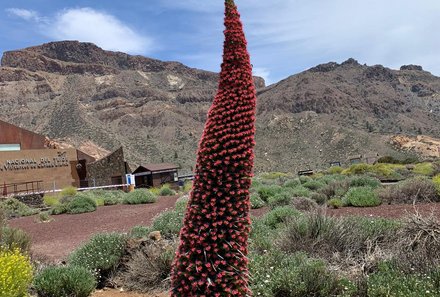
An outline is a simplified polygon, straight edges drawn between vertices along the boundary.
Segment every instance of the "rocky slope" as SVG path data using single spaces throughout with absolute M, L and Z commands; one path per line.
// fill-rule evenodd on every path
M 216 90 L 218 74 L 191 68 L 177 62 L 167 62 L 116 52 L 105 51 L 92 44 L 68 41 L 50 43 L 39 46 L 4 53 L 0 69 L 0 118 L 39 133 L 47 135 L 57 141 L 95 152 L 110 151 L 123 144 L 128 160 L 134 164 L 165 161 L 179 164 L 188 172 L 194 163 L 195 153 L 207 112 Z M 378 66 L 364 66 L 350 59 L 341 64 L 331 63 L 318 66 L 267 87 L 261 78 L 255 78 L 258 92 L 257 149 L 256 171 L 265 170 L 295 171 L 306 168 L 321 168 L 333 161 L 345 162 L 350 156 L 375 154 L 399 156 L 414 152 L 396 149 L 391 138 L 397 134 L 412 136 L 421 134 L 440 139 L 440 79 L 412 64 L 398 71 Z

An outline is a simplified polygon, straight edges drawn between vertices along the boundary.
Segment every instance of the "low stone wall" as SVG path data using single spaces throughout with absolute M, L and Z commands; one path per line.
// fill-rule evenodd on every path
M 32 195 L 27 195 L 15 196 L 14 198 L 23 203 L 31 207 L 35 208 L 39 208 L 44 207 L 44 203 L 43 196 L 39 194 L 30 194 Z

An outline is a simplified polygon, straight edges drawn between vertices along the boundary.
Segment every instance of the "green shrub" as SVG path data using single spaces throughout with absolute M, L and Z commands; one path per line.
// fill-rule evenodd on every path
M 192 189 L 193 182 L 190 180 L 186 180 L 184 183 L 183 189 L 182 189 L 185 194 L 189 193 Z
M 346 206 L 364 207 L 368 207 L 377 206 L 381 204 L 381 200 L 375 191 L 370 187 L 356 187 L 348 189 L 349 190 L 344 197 L 343 202 Z
M 67 204 L 57 204 L 59 205 L 55 205 L 50 211 L 50 214 L 53 215 L 57 215 L 67 213 Z
M 330 174 L 341 174 L 343 172 L 343 168 L 339 166 L 333 166 L 331 167 L 326 171 Z
M 139 226 L 134 226 L 131 230 L 129 234 L 130 237 L 133 238 L 145 238 L 153 231 L 151 227 Z
M 97 206 L 110 205 L 114 205 L 119 204 L 122 200 L 125 194 L 123 191 L 117 190 L 113 190 L 95 189 L 97 190 L 93 190 L 81 192 L 81 194 L 90 198 L 96 202 Z
M 67 205 L 69 203 L 76 197 L 76 195 L 74 196 L 62 196 L 60 199 L 60 203 L 63 204 Z
M 335 197 L 335 198 L 339 198 L 345 195 L 349 188 L 349 181 L 347 180 L 332 180 L 334 181 L 329 181 L 327 185 L 319 190 L 318 192 L 325 195 L 328 199 Z
M 274 229 L 278 228 L 280 224 L 282 224 L 286 222 L 291 218 L 301 215 L 301 213 L 297 210 L 290 206 L 284 206 L 282 207 L 278 207 L 272 210 L 263 216 L 262 221 L 265 224 L 271 228 Z
M 321 193 L 314 192 L 310 194 L 310 199 L 314 200 L 317 204 L 322 205 L 327 201 L 327 196 L 325 194 Z
M 261 208 L 265 206 L 265 202 L 260 198 L 258 194 L 251 194 L 250 197 L 251 208 L 253 209 L 257 209 Z
M 34 287 L 39 297 L 69 297 L 73 296 L 78 297 L 87 297 L 94 291 L 96 284 L 95 278 L 90 271 L 83 267 L 71 266 L 61 266 L 57 267 L 48 267 L 42 270 L 36 277 L 34 281 Z
M 377 188 L 381 186 L 381 181 L 376 178 L 368 176 L 355 176 L 350 179 L 350 187 L 365 187 L 365 186 L 373 188 Z
M 153 219 L 152 228 L 155 231 L 160 231 L 162 236 L 170 238 L 173 237 L 178 236 L 183 225 L 184 212 L 174 210 L 168 211 L 163 212 Z
M 113 196 L 105 197 L 103 199 L 103 204 L 104 206 L 115 205 L 119 204 L 122 200 L 121 198 L 120 200 L 117 196 L 111 195 Z
M 341 199 L 339 198 L 333 198 L 327 201 L 327 205 L 336 209 L 343 207 L 343 204 Z
M 438 195 L 440 196 L 440 173 L 438 176 L 437 174 L 434 178 L 433 176 L 433 182 L 437 190 Z
M 264 218 L 252 218 L 251 230 L 249 240 L 249 245 L 251 250 L 258 253 L 263 253 L 273 249 L 274 242 L 278 232 L 266 224 Z
M 60 204 L 60 200 L 59 197 L 55 196 L 49 196 L 47 195 L 43 197 L 44 203 L 46 206 L 51 207 L 55 206 L 56 205 Z
M 349 175 L 358 174 L 365 174 L 371 171 L 371 165 L 363 163 L 359 163 L 361 164 L 354 164 L 352 165 L 348 168 L 343 170 L 342 173 L 343 174 Z
M 440 202 L 440 197 L 437 193 L 436 187 L 433 181 L 425 177 L 415 177 L 400 182 L 396 185 L 382 189 L 379 193 L 380 197 L 384 203 L 392 204 L 405 203 L 409 204 L 417 202 Z
M 28 295 L 28 288 L 32 280 L 32 268 L 29 257 L 22 254 L 19 249 L 5 250 L 0 249 L 0 296 L 5 297 L 23 297 Z
M 290 255 L 275 251 L 273 251 L 260 255 L 255 255 L 251 257 L 250 266 L 250 274 L 252 275 L 251 288 L 255 296 L 293 297 L 316 296 L 341 296 L 344 292 L 345 287 L 347 289 L 355 287 L 353 285 L 349 286 L 345 282 L 344 284 L 332 273 L 327 269 L 324 262 L 320 260 L 311 259 L 303 254 L 298 254 Z
M 98 198 L 94 199 L 94 200 L 97 207 L 102 206 L 106 205 L 105 204 L 104 198 Z
M 309 198 L 305 197 L 294 197 L 292 200 L 291 205 L 296 209 L 303 212 L 307 212 L 314 211 L 318 209 L 318 205 L 317 202 Z
M 166 184 L 161 187 L 159 192 L 159 196 L 171 196 L 176 195 L 176 192 L 170 188 L 170 185 Z
M 287 177 L 291 176 L 287 173 L 277 172 L 267 172 L 269 173 L 264 173 L 259 176 L 260 178 L 265 179 L 273 179 L 271 180 L 278 179 L 283 177 Z
M 311 191 L 309 189 L 302 186 L 298 186 L 294 188 L 288 188 L 283 191 L 287 192 L 291 197 L 308 197 L 311 195 Z
M 432 163 L 428 163 L 426 162 L 424 163 L 419 163 L 414 166 L 413 172 L 417 174 L 428 176 L 430 176 L 434 174 L 434 168 Z
M 149 192 L 153 194 L 155 196 L 159 196 L 160 192 L 160 188 L 152 187 L 153 188 L 149 188 Z
M 75 196 L 77 193 L 77 188 L 72 186 L 68 186 L 68 187 L 63 188 L 60 193 L 60 194 L 62 197 L 67 196 Z
M 98 280 L 107 278 L 109 274 L 117 265 L 121 257 L 122 257 L 126 242 L 126 236 L 119 234 L 114 233 L 110 234 L 99 234 L 95 235 L 85 244 L 74 251 L 69 257 L 69 265 L 83 267 L 94 273 Z
M 277 207 L 288 205 L 291 203 L 293 196 L 291 195 L 287 192 L 282 192 L 270 197 L 269 197 L 267 202 L 269 206 L 273 209 Z
M 381 296 L 397 297 L 403 296 L 408 297 L 417 297 L 440 296 L 440 273 L 436 272 L 428 274 L 406 274 L 401 272 L 391 264 L 387 263 L 382 263 L 379 267 L 379 271 L 369 275 L 368 282 L 368 297 L 383 297 Z
M 123 201 L 124 204 L 142 204 L 153 203 L 157 201 L 157 197 L 153 193 L 148 190 L 144 189 L 137 189 L 133 191 L 126 194 Z
M 288 188 L 295 188 L 301 185 L 301 181 L 300 183 L 299 179 L 292 179 L 288 180 L 284 183 L 283 187 Z
M 70 214 L 79 214 L 81 213 L 92 212 L 96 210 L 97 206 L 95 201 L 87 196 L 81 195 L 83 194 L 78 194 L 73 200 L 66 205 L 66 212 Z
M 322 182 L 317 180 L 309 180 L 303 184 L 304 187 L 310 190 L 315 191 L 325 186 L 325 183 Z
M 277 237 L 277 244 L 280 249 L 288 253 L 305 252 L 312 256 L 322 257 L 327 260 L 331 260 L 334 256 L 340 264 L 341 258 L 348 257 L 351 259 L 357 258 L 359 262 L 366 261 L 365 256 L 370 246 L 378 247 L 383 243 L 389 243 L 400 226 L 397 222 L 384 219 L 375 219 L 358 217 L 334 218 L 321 213 L 314 212 L 291 218 L 285 228 Z
M 40 212 L 38 216 L 38 218 L 39 222 L 40 222 L 44 223 L 49 222 L 53 220 L 50 216 L 49 212 L 45 211 L 44 212 Z
M 6 215 L 5 211 L 1 208 L 0 209 L 0 228 L 6 225 L 7 218 Z
M 303 184 L 311 180 L 312 180 L 312 178 L 308 176 L 299 176 L 298 178 L 301 183 L 302 184 Z
M 183 196 L 178 199 L 177 200 L 175 204 L 175 211 L 176 211 L 180 213 L 185 213 L 186 211 L 189 200 L 189 197 L 187 196 Z
M 2 209 L 6 215 L 6 216 L 10 218 L 17 217 L 34 215 L 34 214 L 38 213 L 38 210 L 32 208 L 14 198 L 8 198 L 0 203 L 0 209 Z
M 267 203 L 269 198 L 274 196 L 284 190 L 283 189 L 281 186 L 275 185 L 269 185 L 267 186 L 262 186 L 258 188 L 258 194 L 261 199 Z
M 336 181 L 343 181 L 348 179 L 349 178 L 345 175 L 339 174 L 328 174 L 323 176 L 318 179 L 317 180 L 326 184 L 329 184 Z
M 341 174 L 352 175 L 362 175 L 371 174 L 379 178 L 391 178 L 396 179 L 399 177 L 395 170 L 395 169 L 403 166 L 399 165 L 387 164 L 381 163 L 377 163 L 373 165 L 361 163 L 362 164 L 355 164 L 344 170 Z

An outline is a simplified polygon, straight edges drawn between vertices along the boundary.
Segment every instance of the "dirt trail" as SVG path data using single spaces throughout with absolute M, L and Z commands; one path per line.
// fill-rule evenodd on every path
M 172 197 L 160 197 L 156 203 L 140 205 L 119 205 L 98 207 L 97 211 L 90 213 L 71 215 L 66 214 L 53 216 L 54 221 L 46 223 L 38 222 L 37 216 L 26 217 L 10 220 L 9 226 L 21 228 L 31 236 L 32 242 L 31 250 L 34 256 L 38 256 L 50 261 L 58 262 L 66 258 L 67 255 L 83 242 L 87 240 L 93 235 L 98 233 L 113 232 L 127 232 L 133 227 L 137 225 L 149 225 L 155 216 L 165 210 L 173 207 L 177 199 L 177 195 Z

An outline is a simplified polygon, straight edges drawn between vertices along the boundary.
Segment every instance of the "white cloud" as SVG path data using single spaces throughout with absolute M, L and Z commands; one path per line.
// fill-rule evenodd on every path
M 266 84 L 267 85 L 273 82 L 270 79 L 270 71 L 268 69 L 260 67 L 254 67 L 253 70 L 253 75 L 256 76 L 262 77 L 265 80 Z
M 36 11 L 24 9 L 16 8 L 10 8 L 5 10 L 11 15 L 21 18 L 27 21 L 40 21 L 40 19 L 41 19 L 39 15 Z
M 68 9 L 58 13 L 51 25 L 47 33 L 50 37 L 60 40 L 77 40 L 81 41 L 92 42 L 105 49 L 121 51 L 131 53 L 148 53 L 151 49 L 152 43 L 150 39 L 139 34 L 115 17 L 109 14 L 89 8 L 79 8 L 77 9 Z
M 199 12 L 212 12 L 223 8 L 223 3 L 220 1 L 213 1 L 207 0 L 209 1 L 191 0 L 182 1 L 168 0 L 159 0 L 160 4 L 168 9 L 178 9 Z
M 54 17 L 48 18 L 41 18 L 37 12 L 29 10 L 12 8 L 7 10 L 10 13 L 20 17 L 27 21 L 33 21 L 37 23 L 37 27 L 40 33 L 56 40 L 76 40 L 84 42 L 91 42 L 107 50 L 121 51 L 129 53 L 146 54 L 152 50 L 153 43 L 151 39 L 138 33 L 113 15 L 90 8 L 80 8 L 68 9 L 58 12 Z
M 440 42 L 436 29 L 440 27 L 440 19 L 437 14 L 440 9 L 440 1 L 434 0 L 415 1 L 411 0 L 373 0 L 363 1 L 341 0 L 274 0 L 270 1 L 236 0 L 247 35 L 252 62 L 255 67 L 268 69 L 273 80 L 281 79 L 296 72 L 312 67 L 319 63 L 331 61 L 341 62 L 350 57 L 357 59 L 362 63 L 383 65 L 394 68 L 411 63 L 418 64 L 440 76 L 440 57 L 438 53 Z M 222 1 L 205 1 L 191 0 L 185 1 L 159 0 L 162 6 L 198 13 L 193 19 L 192 23 L 198 23 L 203 30 L 199 32 L 202 39 L 208 36 L 219 39 L 220 35 L 212 35 L 218 24 L 206 21 L 205 16 L 213 17 L 222 13 L 223 7 Z
M 368 64 L 381 64 L 395 68 L 407 63 L 419 63 L 424 67 L 440 74 L 440 58 L 437 54 L 440 42 L 434 29 L 440 27 L 438 12 L 440 8 L 440 2 L 435 0 L 427 0 L 420 2 L 409 0 L 376 0 L 362 1 L 340 0 L 329 1 L 315 0 L 274 0 L 270 2 L 264 1 L 258 6 L 253 6 L 251 0 L 236 1 L 242 3 L 242 14 L 250 45 L 254 50 L 253 63 L 268 68 L 273 72 L 283 69 L 293 72 L 307 68 L 323 62 L 343 60 L 352 57 Z

